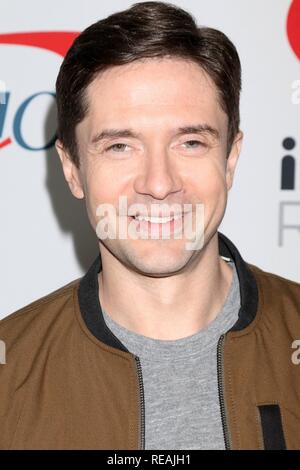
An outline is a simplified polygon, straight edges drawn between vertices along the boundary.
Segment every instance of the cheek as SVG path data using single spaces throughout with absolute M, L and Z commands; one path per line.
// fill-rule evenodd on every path
M 226 178 L 225 171 L 216 165 L 207 175 L 207 184 L 206 193 L 204 196 L 204 200 L 206 211 L 206 219 L 207 223 L 214 220 L 215 222 L 219 223 L 223 217 L 226 208 L 227 198 L 227 193 Z
M 87 173 L 85 182 L 86 188 L 86 204 L 88 215 L 93 227 L 96 227 L 98 221 L 97 210 L 100 204 L 107 204 L 116 208 L 118 207 L 120 194 L 125 194 L 122 190 L 122 179 L 118 178 L 118 175 L 110 171 L 102 167 L 101 169 L 99 168 L 90 169 Z
M 226 190 L 226 175 L 224 167 L 217 161 L 213 159 L 208 160 L 201 162 L 201 164 L 193 173 L 191 177 L 193 182 L 193 186 L 196 194 L 201 199 L 208 202 L 211 200 L 216 199 L 223 195 Z
M 200 162 L 203 164 L 193 174 L 190 181 L 191 182 L 190 189 L 191 193 L 196 201 L 197 202 L 204 204 L 204 218 L 206 227 L 210 223 L 218 224 L 222 218 L 224 214 L 226 206 L 227 194 L 225 172 L 221 165 L 215 162 L 210 161 L 208 162 Z

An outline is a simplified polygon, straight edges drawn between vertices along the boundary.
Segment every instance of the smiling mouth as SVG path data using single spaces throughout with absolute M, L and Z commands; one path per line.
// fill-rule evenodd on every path
M 180 233 L 183 231 L 183 227 L 184 213 L 180 213 L 182 214 L 177 214 L 163 217 L 147 216 L 138 215 L 134 216 L 128 216 L 130 220 L 134 223 L 137 230 L 139 234 L 146 233 L 151 233 L 151 237 L 156 238 L 162 236 L 172 235 Z
M 169 222 L 173 220 L 178 220 L 182 218 L 183 217 L 183 214 L 178 215 L 168 216 L 162 217 L 158 217 L 152 216 L 154 217 L 138 215 L 136 216 L 129 216 L 135 220 L 139 221 L 144 221 L 148 222 L 152 224 L 164 224 Z

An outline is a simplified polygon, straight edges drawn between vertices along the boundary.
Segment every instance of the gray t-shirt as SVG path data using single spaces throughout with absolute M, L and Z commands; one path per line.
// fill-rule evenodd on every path
M 217 371 L 217 345 L 220 335 L 228 330 L 237 321 L 240 302 L 239 281 L 234 263 L 229 260 L 229 264 L 233 269 L 233 278 L 230 290 L 223 306 L 216 318 L 205 328 L 190 336 L 174 340 L 160 340 L 147 337 L 131 331 L 118 324 L 103 310 L 105 322 L 114 334 L 129 350 L 140 358 L 143 376 L 145 407 L 145 449 L 160 450 L 225 449 L 221 418 L 218 392 Z

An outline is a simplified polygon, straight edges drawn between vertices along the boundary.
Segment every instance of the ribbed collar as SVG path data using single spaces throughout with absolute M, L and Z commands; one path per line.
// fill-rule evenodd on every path
M 99 254 L 90 267 L 85 275 L 81 278 L 78 291 L 78 299 L 82 316 L 88 328 L 93 335 L 101 341 L 110 346 L 129 353 L 129 351 L 112 332 L 105 323 L 99 299 L 99 294 L 98 275 L 102 268 L 101 255 Z M 237 321 L 229 331 L 236 331 L 241 330 L 249 325 L 255 317 L 257 309 L 258 299 L 258 290 L 255 278 L 247 264 L 243 259 L 234 244 L 223 234 L 218 231 L 219 255 L 230 258 L 234 261 L 239 281 L 241 306 L 239 312 Z

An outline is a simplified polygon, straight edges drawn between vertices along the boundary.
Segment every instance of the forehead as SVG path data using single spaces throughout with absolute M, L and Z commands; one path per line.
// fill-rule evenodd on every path
M 88 87 L 86 91 L 86 97 L 88 105 L 88 112 L 86 117 L 79 127 L 86 127 L 91 133 L 95 123 L 98 128 L 100 124 L 107 125 L 113 124 L 118 125 L 131 121 L 132 125 L 152 125 L 152 117 L 158 125 L 171 121 L 173 126 L 178 117 L 178 125 L 182 121 L 194 118 L 202 119 L 220 127 L 226 123 L 226 116 L 220 106 L 217 89 L 214 83 L 207 73 L 195 62 L 172 58 L 160 58 L 158 59 L 144 59 L 125 65 L 112 67 L 99 74 Z

